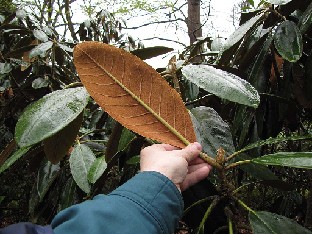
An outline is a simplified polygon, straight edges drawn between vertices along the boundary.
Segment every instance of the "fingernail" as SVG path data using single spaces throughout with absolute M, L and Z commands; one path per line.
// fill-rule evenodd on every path
M 196 148 L 200 151 L 202 150 L 202 146 L 197 142 L 194 142 L 193 145 L 197 147 Z

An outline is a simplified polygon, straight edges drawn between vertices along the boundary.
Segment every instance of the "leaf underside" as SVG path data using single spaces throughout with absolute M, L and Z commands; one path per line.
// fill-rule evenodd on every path
M 182 148 L 190 142 L 196 141 L 196 138 L 190 117 L 179 94 L 151 67 L 135 56 L 125 51 L 103 43 L 95 42 L 84 42 L 76 46 L 74 52 L 74 62 L 81 80 L 89 93 L 100 106 L 111 116 L 125 127 L 145 137 Z

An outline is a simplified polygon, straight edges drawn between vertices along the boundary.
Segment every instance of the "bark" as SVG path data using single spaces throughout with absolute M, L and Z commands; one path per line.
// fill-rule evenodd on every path
M 202 36 L 202 31 L 200 17 L 200 0 L 188 0 L 188 19 L 187 21 L 188 33 L 190 40 L 190 44 L 194 43 L 195 42 L 197 38 Z

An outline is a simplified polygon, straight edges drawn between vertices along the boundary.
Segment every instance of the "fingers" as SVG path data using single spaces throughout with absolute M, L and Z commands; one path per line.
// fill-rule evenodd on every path
M 180 153 L 181 157 L 185 158 L 188 163 L 195 159 L 198 156 L 202 149 L 201 145 L 199 143 L 195 142 L 187 146 L 186 148 L 182 149 Z
M 192 165 L 188 167 L 188 174 L 190 174 L 202 168 L 203 167 L 209 167 L 211 170 L 211 166 L 209 164 L 205 163 L 199 163 L 201 164 Z
M 207 164 L 204 165 L 204 166 L 197 168 L 198 169 L 192 172 L 193 173 L 188 174 L 183 182 L 180 186 L 181 190 L 182 191 L 186 190 L 186 189 L 202 180 L 203 179 L 207 177 L 212 167 Z

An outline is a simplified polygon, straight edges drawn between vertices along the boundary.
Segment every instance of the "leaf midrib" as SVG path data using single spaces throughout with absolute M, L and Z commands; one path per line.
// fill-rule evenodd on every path
M 158 120 L 165 126 L 180 140 L 186 145 L 188 145 L 191 143 L 183 136 L 173 127 L 164 119 L 159 115 L 150 107 L 142 100 L 137 96 L 130 90 L 125 86 L 116 78 L 102 66 L 92 57 L 85 51 L 82 49 L 78 47 L 76 47 L 80 50 L 97 66 L 115 82 L 123 89 L 128 93 L 130 94 L 132 98 L 133 98 L 140 104 L 148 111 Z

